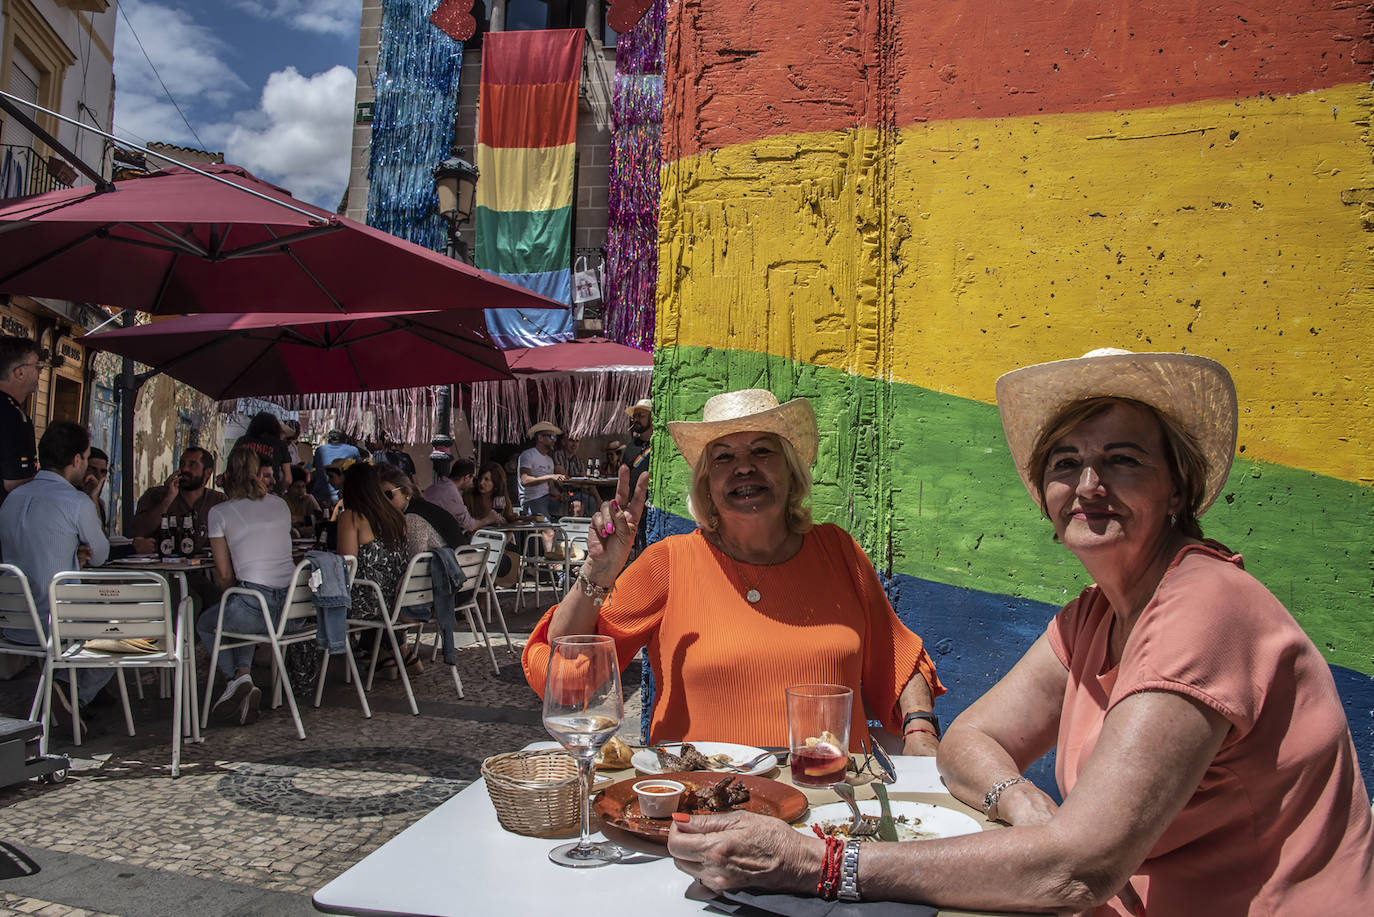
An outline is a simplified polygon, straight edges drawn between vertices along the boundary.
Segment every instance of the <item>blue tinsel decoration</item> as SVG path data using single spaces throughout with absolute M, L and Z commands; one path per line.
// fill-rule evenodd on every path
M 463 46 L 427 21 L 440 0 L 382 0 L 383 14 L 379 45 L 369 168 L 368 224 L 432 250 L 443 250 L 447 239 L 443 222 L 438 215 L 433 170 L 447 156 L 454 134 Z

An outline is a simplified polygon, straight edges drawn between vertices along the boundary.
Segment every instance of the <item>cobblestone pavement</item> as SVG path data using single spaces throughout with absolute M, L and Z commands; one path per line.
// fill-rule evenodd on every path
M 498 635 L 495 648 L 502 672 L 494 675 L 485 648 L 460 648 L 458 666 L 466 694 L 460 701 L 446 666 L 429 664 L 412 682 L 421 716 L 411 716 L 400 682 L 377 680 L 370 698 L 374 716 L 364 720 L 354 692 L 333 666 L 321 708 L 299 698 L 307 739 L 297 740 L 288 707 L 266 710 L 257 724 L 241 728 L 209 726 L 203 744 L 183 746 L 181 777 L 170 778 L 170 701 L 157 700 L 150 680 L 147 700 L 135 703 L 136 737 L 127 737 L 118 704 L 104 707 L 81 748 L 71 747 L 69 731 L 54 749 L 74 755 L 69 779 L 59 785 L 20 784 L 0 789 L 0 915 L 86 916 L 314 914 L 309 898 L 316 890 L 478 777 L 482 758 L 549 738 L 542 725 L 538 698 L 525 682 L 517 658 Z M 0 685 L 0 714 L 25 717 L 37 679 L 34 670 Z M 638 734 L 638 674 L 626 675 L 626 734 Z M 507 614 L 517 648 L 536 617 L 527 612 L 519 618 Z M 268 684 L 268 669 L 260 666 L 253 675 L 260 687 Z

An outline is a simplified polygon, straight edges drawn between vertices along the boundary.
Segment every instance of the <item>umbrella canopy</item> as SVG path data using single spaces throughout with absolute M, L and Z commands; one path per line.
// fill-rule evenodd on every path
M 651 370 L 653 362 L 653 354 L 600 337 L 589 337 L 545 346 L 506 350 L 506 358 L 512 372 L 523 375 L 531 374 L 587 371 L 606 372 Z
M 216 398 L 360 391 L 511 378 L 502 353 L 488 339 L 481 314 L 454 310 L 407 313 L 366 313 L 340 317 L 316 314 L 205 314 L 175 318 L 87 335 L 81 340 L 86 346 L 132 358 Z
M 82 187 L 11 200 L 0 206 L 0 292 L 104 304 L 159 314 L 219 312 L 403 312 L 438 309 L 567 308 L 560 304 L 470 266 L 311 205 L 233 165 L 207 165 L 204 169 L 230 184 L 178 167 L 118 182 L 112 192 Z

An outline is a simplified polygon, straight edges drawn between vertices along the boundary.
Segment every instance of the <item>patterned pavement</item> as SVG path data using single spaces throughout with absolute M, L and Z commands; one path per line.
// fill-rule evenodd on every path
M 84 916 L 311 914 L 310 894 L 478 777 L 482 758 L 549 738 L 541 723 L 539 699 L 525 682 L 516 657 L 498 635 L 496 651 L 502 672 L 496 675 L 482 646 L 460 648 L 458 664 L 466 695 L 460 701 L 447 668 L 426 663 L 425 673 L 411 677 L 421 716 L 411 715 L 400 683 L 378 679 L 370 696 L 374 716 L 364 720 L 353 689 L 332 665 L 323 705 L 317 710 L 300 698 L 307 739 L 298 740 L 287 707 L 264 711 L 258 723 L 240 728 L 210 726 L 201 745 L 184 745 L 180 778 L 170 778 L 170 702 L 155 699 L 150 680 L 147 700 L 135 703 L 136 737 L 127 737 L 118 704 L 103 708 L 83 747 L 70 747 L 70 733 L 53 749 L 74 754 L 70 778 L 60 785 L 20 784 L 0 789 L 0 915 Z M 36 683 L 35 669 L 0 685 L 0 715 L 24 717 Z M 625 733 L 638 733 L 637 672 L 627 674 Z M 508 614 L 517 648 L 536 618 Z M 253 675 L 266 694 L 268 670 L 260 665 Z

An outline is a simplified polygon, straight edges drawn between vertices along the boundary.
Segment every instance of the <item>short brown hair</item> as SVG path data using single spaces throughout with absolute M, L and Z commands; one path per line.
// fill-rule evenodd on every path
M 1066 405 L 1045 425 L 1031 453 L 1029 464 L 1042 513 L 1048 515 L 1044 490 L 1044 474 L 1052 447 L 1088 421 L 1121 404 L 1140 408 L 1158 421 L 1165 448 L 1165 457 L 1172 479 L 1182 498 L 1176 524 L 1181 534 L 1198 539 L 1203 537 L 1198 515 L 1205 493 L 1208 468 L 1206 458 L 1193 436 L 1170 417 L 1149 404 L 1132 399 L 1106 396 L 1077 400 Z
M 31 355 L 38 356 L 41 360 L 44 350 L 32 339 L 7 335 L 2 335 L 0 339 L 0 379 L 7 380 L 13 371 Z

